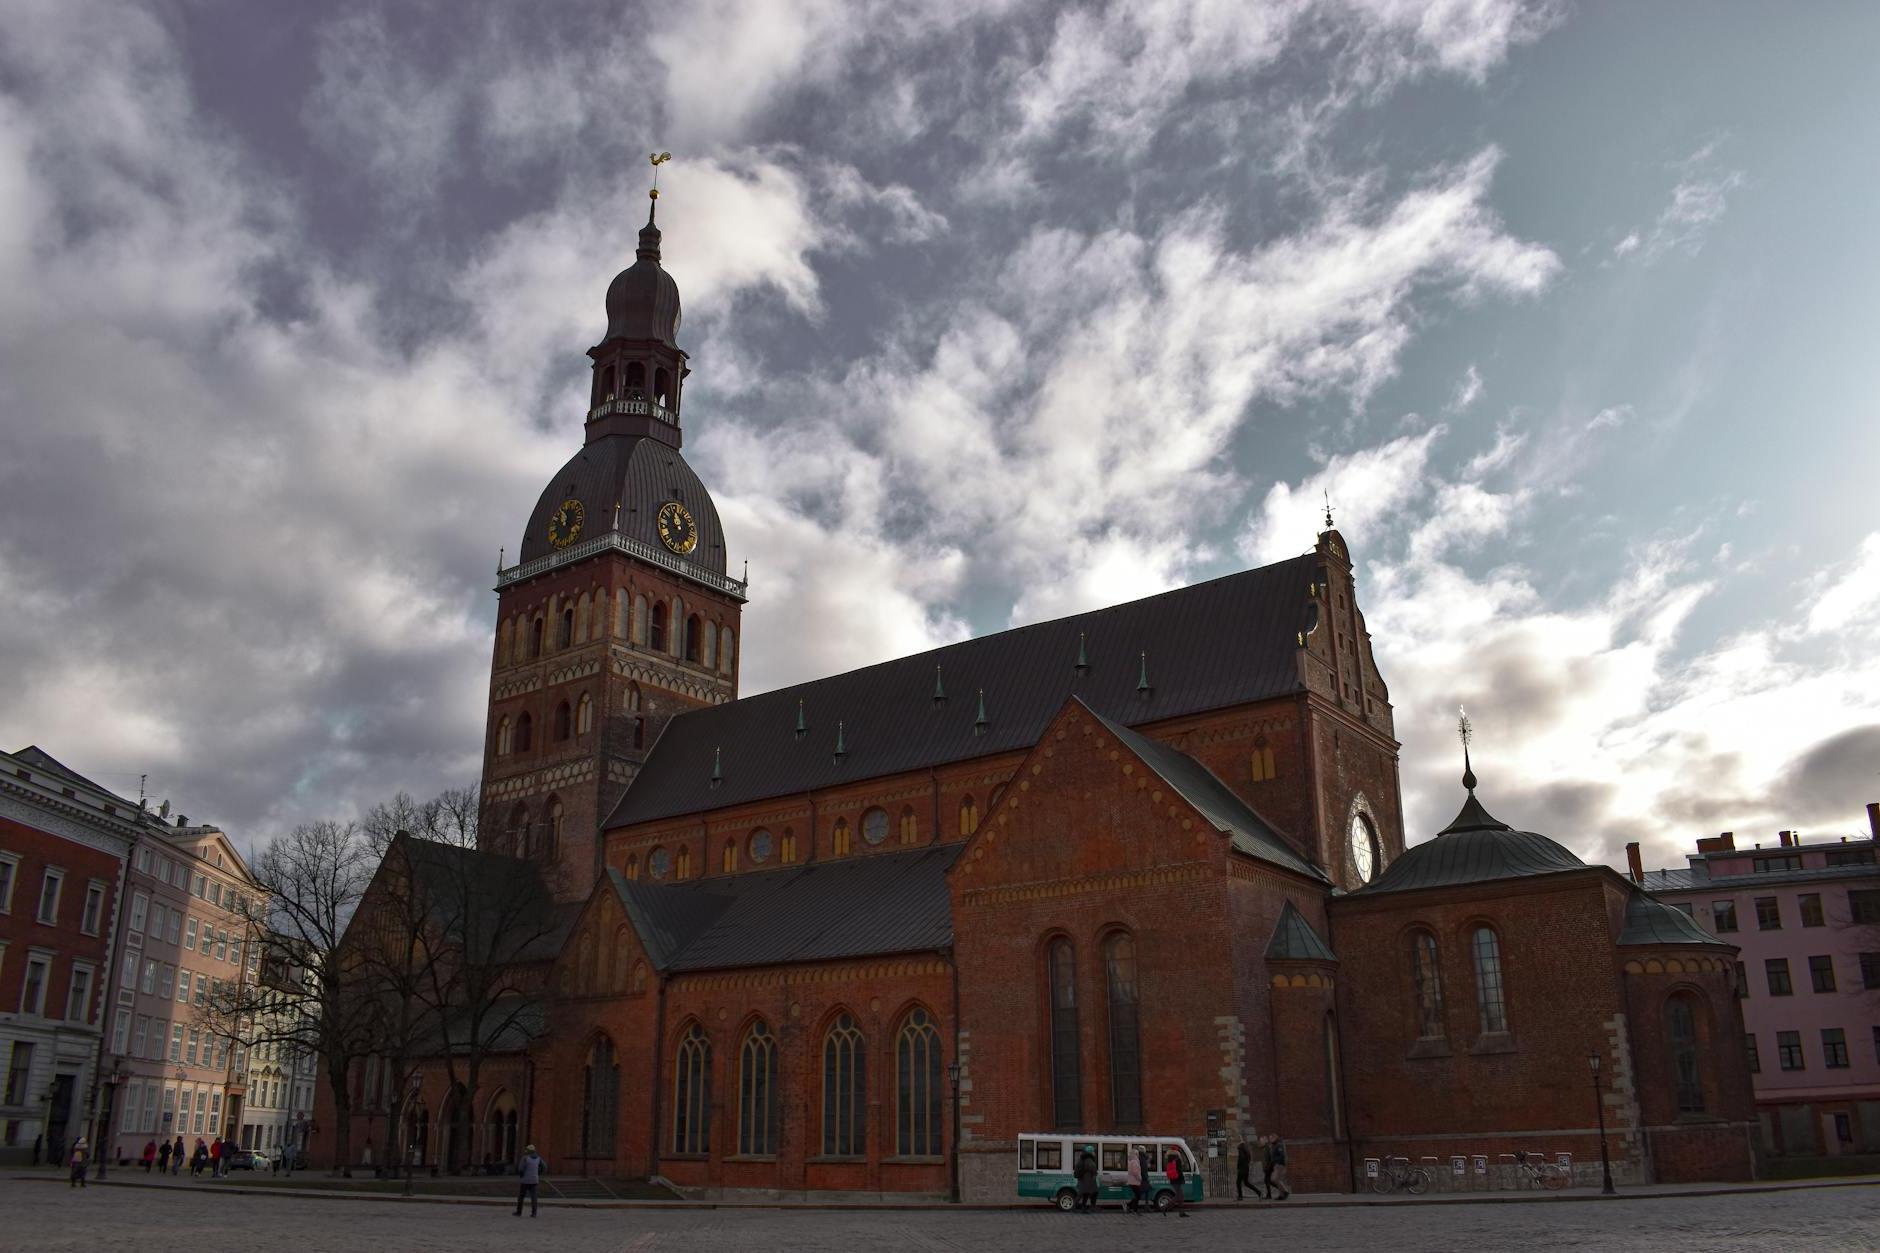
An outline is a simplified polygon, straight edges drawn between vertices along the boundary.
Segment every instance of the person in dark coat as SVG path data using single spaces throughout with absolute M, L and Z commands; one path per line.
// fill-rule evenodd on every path
M 1257 1198 L 1260 1191 L 1251 1184 L 1250 1175 L 1252 1155 L 1250 1143 L 1247 1137 L 1243 1133 L 1236 1149 L 1236 1200 L 1244 1200 L 1244 1191 L 1252 1187 Z
M 537 1216 L 540 1180 L 545 1170 L 545 1163 L 533 1144 L 527 1146 L 525 1153 L 518 1163 L 520 1185 L 514 1216 L 521 1216 L 523 1199 L 529 1199 L 531 1217 Z
M 1077 1186 L 1077 1197 L 1075 1211 L 1094 1212 L 1098 1190 L 1097 1178 L 1098 1174 L 1097 1162 L 1093 1154 L 1086 1150 L 1080 1152 L 1075 1169 L 1075 1175 Z
M 1142 1146 L 1137 1149 L 1137 1160 L 1142 1180 L 1138 1208 L 1138 1214 L 1148 1211 L 1154 1192 L 1153 1180 L 1155 1168 L 1153 1159 L 1147 1146 Z
M 159 1147 L 158 1154 L 157 1174 L 167 1174 L 169 1170 L 169 1164 L 172 1150 L 170 1142 L 166 1139 Z
M 171 1156 L 171 1173 L 173 1177 L 179 1175 L 185 1158 L 185 1147 L 182 1135 L 178 1134 L 175 1139 Z
M 70 1152 L 70 1187 L 82 1188 L 86 1186 L 86 1178 L 89 1161 L 88 1141 L 81 1135 L 74 1142 Z
M 1277 1187 L 1280 1193 L 1278 1199 L 1282 1201 L 1290 1197 L 1290 1189 L 1287 1182 L 1287 1153 L 1283 1140 L 1278 1133 L 1273 1133 L 1270 1138 L 1270 1165 L 1268 1176 L 1272 1186 Z

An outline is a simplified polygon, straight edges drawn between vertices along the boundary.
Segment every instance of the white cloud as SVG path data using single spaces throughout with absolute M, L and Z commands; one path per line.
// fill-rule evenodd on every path
M 1447 408 L 1449 412 L 1460 412 L 1472 406 L 1482 393 L 1484 385 L 1482 377 L 1476 365 L 1471 364 L 1467 369 L 1463 378 L 1458 384 Z
M 1730 195 L 1745 186 L 1747 179 L 1743 170 L 1717 170 L 1715 158 L 1721 142 L 1715 140 L 1674 165 L 1680 174 L 1669 202 L 1646 231 L 1631 230 L 1613 249 L 1614 257 L 1623 258 L 1635 253 L 1648 264 L 1675 253 L 1690 256 L 1701 250 L 1708 235 L 1727 212 Z

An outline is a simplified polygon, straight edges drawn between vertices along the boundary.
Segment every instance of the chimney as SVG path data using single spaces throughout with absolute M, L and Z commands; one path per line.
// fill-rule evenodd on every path
M 1636 841 L 1625 844 L 1630 877 L 1634 883 L 1642 884 L 1644 876 L 1642 864 L 1640 843 Z
M 186 816 L 179 814 L 175 821 L 176 828 L 185 828 L 189 825 Z
M 1785 848 L 1795 846 L 1796 842 L 1794 830 L 1782 830 L 1778 832 L 1779 840 L 1779 846 Z
M 1726 831 L 1715 837 L 1700 837 L 1697 843 L 1698 853 L 1703 854 L 1730 851 L 1734 850 L 1734 843 L 1733 832 Z
M 1865 806 L 1869 821 L 1870 829 L 1870 838 L 1880 841 L 1880 802 L 1870 802 Z

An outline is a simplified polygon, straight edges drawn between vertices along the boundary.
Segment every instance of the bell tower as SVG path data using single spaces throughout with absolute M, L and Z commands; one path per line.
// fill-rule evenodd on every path
M 525 527 L 517 563 L 497 571 L 498 608 L 483 772 L 481 845 L 541 864 L 560 899 L 585 899 L 601 869 L 600 829 L 668 719 L 687 709 L 736 699 L 744 581 L 728 576 L 725 538 L 712 497 L 682 456 L 681 391 L 690 367 L 677 339 L 682 312 L 677 285 L 661 264 L 661 233 L 650 211 L 632 264 L 614 278 L 606 293 L 607 329 L 589 351 L 593 382 L 583 444 L 545 486 Z

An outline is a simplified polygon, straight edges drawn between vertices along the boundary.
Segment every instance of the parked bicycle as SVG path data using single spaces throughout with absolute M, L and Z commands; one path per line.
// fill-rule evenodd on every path
M 1376 1193 L 1385 1194 L 1399 1190 L 1420 1196 L 1429 1186 L 1429 1173 L 1419 1167 L 1413 1166 L 1408 1158 L 1385 1158 L 1377 1175 L 1373 1180 L 1373 1189 Z
M 1524 1152 L 1517 1152 L 1515 1156 L 1516 1166 L 1526 1186 L 1538 1188 L 1559 1189 L 1567 1187 L 1571 1180 L 1571 1170 L 1568 1165 Z

